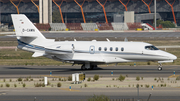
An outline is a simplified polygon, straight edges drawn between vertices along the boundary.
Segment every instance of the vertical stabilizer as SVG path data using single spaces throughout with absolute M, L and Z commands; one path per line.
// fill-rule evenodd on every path
M 16 34 L 16 36 L 23 37 L 34 37 L 44 39 L 46 39 L 41 33 L 34 25 L 24 14 L 13 14 L 11 15 L 15 30 Z
M 34 45 L 38 45 L 41 46 L 46 45 L 45 43 L 51 42 L 54 40 L 46 39 L 42 34 L 34 25 L 24 14 L 13 14 L 11 15 L 13 23 L 15 30 L 16 35 L 18 40 L 18 42 L 30 44 Z

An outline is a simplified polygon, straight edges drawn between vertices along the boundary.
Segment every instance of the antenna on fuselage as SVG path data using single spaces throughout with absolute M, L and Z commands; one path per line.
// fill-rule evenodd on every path
M 123 40 L 126 42 L 128 42 L 128 39 L 126 38 Z
M 109 42 L 111 41 L 107 38 L 105 39 Z

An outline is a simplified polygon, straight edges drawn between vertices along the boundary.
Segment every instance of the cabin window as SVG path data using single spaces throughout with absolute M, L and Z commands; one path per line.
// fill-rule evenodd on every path
M 73 51 L 75 48 L 73 43 L 72 46 Z
M 124 48 L 122 46 L 121 51 L 124 51 Z
M 107 51 L 107 47 L 106 48 L 105 46 L 104 51 Z
M 148 50 L 160 50 L 154 46 L 145 46 L 145 49 Z
M 114 48 L 110 47 L 110 51 L 114 50 L 112 49 Z
M 101 47 L 99 47 L 99 51 L 101 51 Z
M 62 46 L 59 46 L 55 48 L 60 48 Z
M 118 47 L 117 46 L 115 50 L 118 51 Z

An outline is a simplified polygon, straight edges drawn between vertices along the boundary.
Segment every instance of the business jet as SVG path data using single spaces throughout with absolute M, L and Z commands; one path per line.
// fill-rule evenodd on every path
M 82 70 L 87 69 L 92 69 L 97 67 L 97 65 L 104 64 L 114 64 L 126 62 L 139 62 L 158 61 L 159 64 L 158 69 L 160 72 L 162 69 L 162 65 L 160 64 L 167 62 L 172 62 L 178 58 L 174 55 L 164 51 L 160 50 L 151 44 L 142 42 L 123 42 L 125 41 L 119 42 L 113 42 L 109 40 L 105 41 L 98 41 L 94 40 L 90 41 L 56 41 L 53 39 L 46 39 L 42 34 L 27 17 L 23 14 L 13 14 L 11 15 L 16 35 L 18 43 L 18 48 L 23 50 L 32 52 L 35 53 L 31 56 L 34 57 L 38 57 L 43 56 L 52 59 L 64 62 L 72 63 L 73 65 L 76 64 L 82 64 L 81 68 Z

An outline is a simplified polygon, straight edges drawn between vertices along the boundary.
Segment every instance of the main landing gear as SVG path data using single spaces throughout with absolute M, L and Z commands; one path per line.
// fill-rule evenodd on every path
M 98 67 L 96 66 L 98 65 L 90 65 L 90 63 L 85 63 L 87 64 L 83 64 L 81 67 L 81 70 L 85 70 L 89 69 L 92 70 Z
M 84 63 L 81 67 L 81 70 L 85 70 L 85 65 Z
M 160 72 L 162 69 L 162 64 L 160 62 L 158 69 Z

